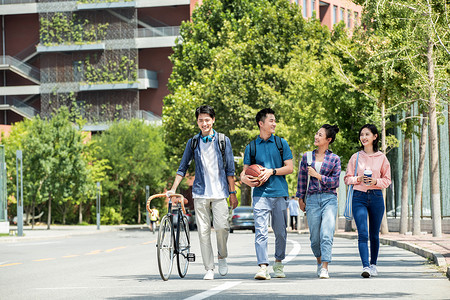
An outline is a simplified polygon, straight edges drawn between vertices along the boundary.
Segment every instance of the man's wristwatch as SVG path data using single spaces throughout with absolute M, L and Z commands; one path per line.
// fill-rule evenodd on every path
M 273 169 L 273 174 L 271 175 L 276 175 L 277 172 L 276 169 Z
M 229 194 L 234 194 L 238 193 L 234 190 L 235 191 L 229 191 Z

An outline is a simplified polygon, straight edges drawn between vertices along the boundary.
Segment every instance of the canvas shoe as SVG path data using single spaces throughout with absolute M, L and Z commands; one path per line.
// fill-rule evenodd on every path
M 266 265 L 261 265 L 259 270 L 254 277 L 255 279 L 264 280 L 269 280 L 271 279 L 268 268 Z
M 373 264 L 369 266 L 370 270 L 370 276 L 378 276 L 378 272 L 376 267 L 377 266 Z
M 370 273 L 370 268 L 368 267 L 364 267 L 362 272 L 361 275 L 361 276 L 365 278 L 369 278 L 371 276 Z
M 228 268 L 227 263 L 225 258 L 221 259 L 218 259 L 218 263 L 219 273 L 221 276 L 225 276 L 228 272 Z
M 284 267 L 282 263 L 280 262 L 275 262 L 275 264 L 273 266 L 274 276 L 277 278 L 284 278 L 286 277 L 284 272 L 283 271 Z
M 320 277 L 320 275 L 322 267 L 322 263 L 318 264 L 317 265 L 317 276 Z
M 329 277 L 328 270 L 324 268 L 321 268 L 319 278 L 322 279 L 328 279 Z
M 206 280 L 213 280 L 214 278 L 214 270 L 208 270 L 205 275 L 203 279 Z

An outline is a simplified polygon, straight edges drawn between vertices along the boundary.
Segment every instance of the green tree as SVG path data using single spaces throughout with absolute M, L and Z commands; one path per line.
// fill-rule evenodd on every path
M 365 8 L 365 20 L 368 35 L 378 37 L 384 37 L 385 42 L 384 52 L 396 57 L 398 61 L 403 61 L 404 69 L 410 79 L 404 88 L 409 89 L 407 95 L 412 95 L 418 103 L 423 113 L 427 114 L 429 118 L 430 140 L 432 212 L 433 224 L 433 236 L 441 236 L 441 221 L 438 154 L 438 138 L 437 125 L 440 108 L 440 100 L 446 98 L 446 87 L 449 77 L 449 61 L 450 55 L 448 37 L 448 13 L 446 4 L 442 1 L 414 1 L 408 0 L 387 2 L 374 0 L 372 1 L 359 1 Z M 420 169 L 417 174 L 424 174 Z M 413 214 L 418 216 L 418 211 Z M 425 152 L 425 147 L 421 148 Z M 420 191 L 416 191 L 417 196 Z M 419 178 L 419 182 L 423 179 Z
M 84 159 L 87 162 L 88 176 L 86 180 L 85 190 L 77 197 L 78 211 L 78 222 L 80 225 L 83 221 L 83 217 L 91 207 L 91 202 L 95 200 L 97 195 L 97 182 L 103 183 L 107 177 L 107 171 L 112 169 L 108 160 L 101 157 L 102 149 L 98 144 L 98 140 L 94 139 L 91 139 L 87 142 L 85 152 L 83 153 Z M 85 137 L 85 141 L 86 139 L 89 137 Z
M 140 120 L 135 119 L 130 121 L 123 120 L 114 124 L 106 131 L 99 136 L 94 138 L 96 144 L 101 150 L 96 151 L 95 155 L 97 160 L 103 159 L 108 161 L 109 167 L 102 170 L 106 172 L 107 177 L 103 185 L 103 190 L 110 196 L 106 206 L 118 208 L 119 214 L 124 217 L 125 222 L 141 223 L 141 213 L 145 208 L 145 186 L 149 184 L 151 193 L 159 193 L 165 186 L 164 177 L 166 173 L 165 146 L 162 140 L 162 135 L 161 128 L 146 124 Z
M 288 139 L 296 159 L 301 152 L 311 149 L 315 132 L 324 123 L 338 124 L 343 131 L 332 148 L 347 161 L 357 142 L 355 129 L 376 114 L 376 105 L 370 101 L 367 105 L 367 96 L 349 88 L 347 83 L 343 83 L 333 71 L 330 58 L 339 54 L 334 47 L 335 41 L 343 39 L 347 34 L 341 25 L 332 32 L 315 19 L 305 20 L 298 6 L 284 0 L 262 1 L 241 0 L 237 1 L 207 0 L 193 12 L 192 22 L 182 24 L 181 32 L 182 42 L 177 45 L 171 58 L 174 66 L 169 85 L 171 94 L 165 98 L 163 125 L 170 150 L 168 154 L 174 162 L 182 155 L 186 141 L 196 133 L 194 110 L 200 104 L 211 104 L 216 110 L 216 128 L 230 137 L 235 155 L 242 155 L 245 145 L 259 133 L 254 120 L 257 111 L 264 107 L 272 107 L 277 113 L 277 134 Z M 295 191 L 295 174 L 288 177 L 292 193 Z
M 251 1 L 247 0 L 231 1 L 207 0 L 193 12 L 192 21 L 183 23 L 180 34 L 183 42 L 177 45 L 171 58 L 174 67 L 169 86 L 171 94 L 165 98 L 163 108 L 165 133 L 170 149 L 169 155 L 175 157 L 182 155 L 186 141 L 197 131 L 193 115 L 195 107 L 201 104 L 210 104 L 215 108 L 217 116 L 216 128 L 233 138 L 233 151 L 238 155 L 243 152 L 245 146 L 257 133 L 254 117 L 259 109 L 267 106 L 276 108 L 278 94 L 264 88 L 275 79 L 267 73 L 267 66 L 285 67 L 289 60 L 289 53 L 298 42 L 304 39 L 306 21 L 302 18 L 298 6 L 290 5 L 288 1 Z M 281 122 L 282 115 L 280 111 L 279 118 Z
M 61 207 L 61 222 L 64 223 L 70 207 L 69 201 L 75 199 L 82 194 L 85 188 L 88 173 L 85 161 L 83 157 L 84 146 L 81 131 L 69 120 L 73 117 L 66 108 L 61 108 L 59 112 L 52 114 L 52 118 L 49 120 L 38 117 L 14 125 L 10 136 L 6 139 L 5 144 L 7 151 L 8 174 L 9 178 L 15 178 L 16 171 L 15 160 L 16 150 L 23 150 L 23 169 L 24 203 L 26 212 L 30 213 L 34 216 L 35 206 L 40 206 L 47 201 L 47 225 L 49 229 L 52 219 L 52 202 Z M 15 195 L 15 181 L 11 181 L 14 183 L 9 185 L 9 193 Z

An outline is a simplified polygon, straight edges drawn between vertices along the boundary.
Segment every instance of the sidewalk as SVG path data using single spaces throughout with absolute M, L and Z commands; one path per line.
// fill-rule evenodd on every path
M 15 242 L 27 240 L 33 240 L 57 238 L 66 238 L 72 236 L 81 235 L 96 234 L 115 231 L 128 230 L 135 230 L 149 228 L 144 224 L 140 225 L 101 225 L 98 231 L 96 225 L 88 225 L 84 226 L 78 225 L 52 225 L 49 231 L 47 229 L 47 225 L 38 225 L 31 229 L 31 226 L 24 226 L 23 236 L 17 236 L 17 226 L 10 226 L 10 232 L 14 232 L 15 235 L 5 236 L 0 236 L 0 243 L 5 242 Z
M 450 234 L 442 234 L 442 237 L 438 238 L 432 236 L 432 234 L 424 234 L 417 236 L 409 235 L 411 234 L 401 235 L 397 232 L 393 232 L 388 234 L 380 234 L 380 243 L 397 247 L 410 251 L 428 259 L 440 268 L 439 269 L 450 279 Z M 342 229 L 335 232 L 335 237 L 338 237 L 350 239 L 357 239 L 357 232 L 346 232 Z M 288 230 L 289 233 L 309 234 L 308 229 L 297 231 Z

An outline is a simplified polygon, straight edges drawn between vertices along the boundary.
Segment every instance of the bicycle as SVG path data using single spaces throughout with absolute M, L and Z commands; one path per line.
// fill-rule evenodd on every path
M 177 256 L 177 265 L 178 273 L 181 278 L 185 277 L 187 273 L 189 262 L 195 262 L 195 254 L 190 252 L 190 235 L 188 222 L 184 205 L 187 201 L 182 194 L 173 194 L 169 195 L 163 194 L 156 194 L 148 197 L 146 208 L 151 214 L 150 203 L 153 199 L 163 197 L 169 197 L 168 208 L 168 213 L 161 219 L 156 247 L 157 247 L 157 256 L 159 272 L 161 277 L 164 281 L 168 280 L 171 274 L 175 255 Z M 172 205 L 178 207 L 176 235 L 174 230 L 172 209 Z

